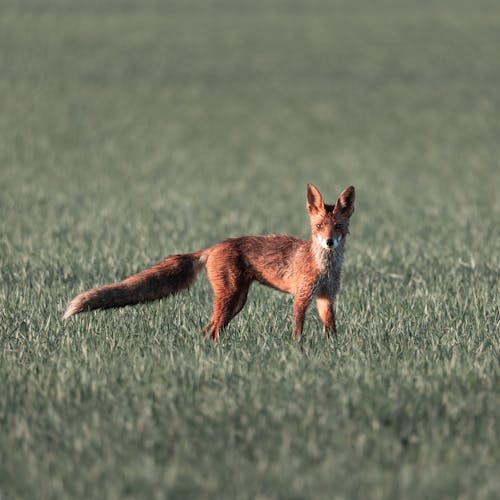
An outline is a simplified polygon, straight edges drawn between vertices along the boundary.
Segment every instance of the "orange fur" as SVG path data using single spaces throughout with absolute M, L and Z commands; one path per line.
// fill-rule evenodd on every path
M 354 209 L 355 190 L 353 186 L 346 188 L 333 206 L 325 204 L 319 191 L 310 183 L 307 188 L 307 208 L 311 225 L 311 241 L 301 240 L 288 235 L 249 236 L 227 239 L 209 248 L 190 254 L 175 255 L 152 267 L 117 283 L 89 290 L 78 295 L 68 305 L 64 318 L 90 310 L 125 306 L 159 299 L 178 292 L 189 287 L 204 266 L 214 293 L 213 315 L 210 321 L 202 330 L 216 342 L 220 332 L 241 310 L 245 304 L 250 285 L 255 281 L 293 295 L 293 337 L 298 340 L 302 332 L 306 311 L 311 301 L 315 296 L 318 311 L 327 337 L 336 332 L 334 301 L 339 288 L 345 241 L 348 231 L 349 221 Z

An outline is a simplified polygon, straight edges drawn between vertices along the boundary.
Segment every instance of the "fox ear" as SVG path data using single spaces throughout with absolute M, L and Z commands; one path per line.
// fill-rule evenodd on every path
M 335 205 L 334 211 L 339 213 L 348 218 L 351 217 L 354 210 L 355 193 L 355 189 L 352 185 L 342 191 Z
M 307 209 L 309 213 L 316 213 L 324 209 L 324 204 L 322 196 L 319 191 L 313 184 L 309 183 L 307 186 Z

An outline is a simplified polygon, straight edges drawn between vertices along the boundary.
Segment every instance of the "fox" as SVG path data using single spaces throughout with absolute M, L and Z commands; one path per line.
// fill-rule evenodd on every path
M 243 308 L 246 303 L 250 286 L 254 281 L 282 292 L 293 294 L 292 330 L 293 338 L 298 341 L 302 333 L 308 307 L 314 298 L 327 340 L 337 335 L 337 329 L 334 305 L 339 288 L 346 240 L 349 230 L 350 219 L 354 211 L 355 189 L 352 185 L 342 191 L 335 204 L 325 204 L 319 190 L 311 182 L 307 185 L 306 206 L 311 228 L 311 240 L 304 240 L 285 234 L 234 237 L 226 239 L 210 247 L 191 253 L 173 255 L 145 270 L 118 282 L 84 291 L 70 301 L 63 318 L 67 319 L 76 314 L 92 310 L 114 308 L 154 301 L 177 293 L 190 287 L 199 273 L 204 267 L 213 292 L 213 312 L 210 320 L 202 330 L 204 337 L 209 336 L 215 345 L 218 341 L 220 333 Z

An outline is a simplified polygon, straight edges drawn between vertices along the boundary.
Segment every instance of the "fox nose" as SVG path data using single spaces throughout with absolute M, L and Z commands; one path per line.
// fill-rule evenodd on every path
M 333 245 L 333 239 L 328 239 L 326 240 L 326 244 L 328 247 L 332 247 Z

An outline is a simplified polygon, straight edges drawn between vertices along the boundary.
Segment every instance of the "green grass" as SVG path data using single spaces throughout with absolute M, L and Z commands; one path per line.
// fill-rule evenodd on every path
M 499 490 L 500 367 L 499 363 L 500 177 L 500 7 L 493 1 L 284 2 L 5 1 L 0 12 L 0 498 L 406 498 L 496 498 Z M 311 309 L 300 345 L 291 340 L 291 297 L 253 286 L 248 305 L 222 336 L 217 349 L 201 340 L 200 329 L 210 315 L 211 291 L 204 276 L 188 293 L 147 306 L 83 315 L 64 323 L 61 319 L 67 300 L 82 289 L 120 279 L 173 253 L 200 249 L 228 236 L 282 232 L 307 237 L 305 183 L 315 182 L 330 202 L 351 182 L 358 190 L 338 305 L 339 340 L 333 348 L 324 341 L 315 311 Z

